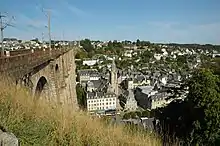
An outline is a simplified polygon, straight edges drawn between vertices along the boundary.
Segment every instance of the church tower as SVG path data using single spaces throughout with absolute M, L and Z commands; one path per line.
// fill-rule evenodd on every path
M 110 85 L 111 83 L 112 92 L 116 94 L 117 96 L 118 94 L 118 89 L 117 74 L 117 69 L 115 63 L 115 61 L 113 60 L 111 68 Z

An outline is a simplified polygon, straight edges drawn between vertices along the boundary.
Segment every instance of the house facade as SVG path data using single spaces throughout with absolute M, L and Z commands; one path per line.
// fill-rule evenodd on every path
M 87 95 L 87 110 L 90 112 L 104 111 L 109 110 L 116 110 L 116 101 L 117 99 L 116 94 L 112 93 L 96 92 L 88 92 Z

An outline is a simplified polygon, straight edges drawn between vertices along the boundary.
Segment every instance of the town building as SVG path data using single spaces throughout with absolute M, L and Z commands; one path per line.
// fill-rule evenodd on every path
M 116 110 L 116 106 L 117 98 L 116 94 L 112 93 L 96 92 L 87 92 L 87 110 L 90 112 L 94 112 L 110 110 Z
M 85 59 L 87 60 L 83 60 L 83 65 L 92 66 L 98 63 L 100 61 L 97 59 Z
M 135 100 L 134 91 L 130 89 L 129 88 L 128 93 L 127 100 L 125 106 L 125 110 L 128 111 L 136 111 L 138 107 L 137 105 L 137 101 Z
M 149 107 L 150 101 L 148 97 L 151 95 L 153 95 L 158 92 L 153 90 L 154 88 L 154 86 L 140 86 L 136 88 L 135 93 L 135 97 L 139 106 L 145 109 L 149 108 L 150 106 Z
M 83 81 L 87 81 L 85 82 L 95 80 L 99 80 L 101 77 L 100 72 L 99 74 L 98 70 L 94 69 L 86 69 L 82 70 L 79 70 L 78 73 L 80 85 Z
M 110 88 L 109 92 L 116 93 L 114 94 L 118 95 L 118 82 L 117 73 L 117 69 L 114 61 L 114 59 L 111 67 L 110 80 L 110 85 L 109 90 Z
M 167 100 L 167 96 L 168 97 L 172 94 L 170 94 L 165 91 L 158 91 L 158 89 L 156 89 L 158 85 L 159 84 L 155 84 L 155 86 L 145 86 L 137 87 L 135 91 L 135 97 L 137 101 L 139 106 L 145 109 L 149 109 L 150 110 L 166 106 L 168 104 L 173 100 L 169 99 L 171 100 Z
M 148 104 L 148 109 L 154 109 L 166 106 L 167 105 L 173 100 L 171 99 L 168 100 L 167 97 L 171 94 L 165 93 L 167 92 L 163 92 L 161 93 L 156 93 L 155 95 L 151 95 L 148 99 L 148 103 L 147 106 Z

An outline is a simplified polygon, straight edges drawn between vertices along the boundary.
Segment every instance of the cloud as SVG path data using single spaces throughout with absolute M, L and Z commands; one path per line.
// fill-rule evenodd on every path
M 46 15 L 43 13 L 46 13 L 46 10 L 50 11 L 51 15 L 56 16 L 54 17 L 59 17 L 60 16 L 60 12 L 56 10 L 53 8 L 48 8 L 44 6 L 42 5 L 44 4 L 36 4 L 35 8 L 36 8 L 37 11 L 42 13 L 42 15 Z
M 29 27 L 31 27 L 37 29 L 45 28 L 47 26 L 47 22 L 39 20 L 33 20 L 35 19 L 31 20 L 27 23 L 28 28 Z
M 137 27 L 133 25 L 119 25 L 115 27 L 118 29 L 125 30 L 129 30 L 134 29 Z
M 75 6 L 64 0 L 62 0 L 63 5 L 70 11 L 75 15 L 80 17 L 89 16 L 90 14 L 83 10 Z
M 21 39 L 29 40 L 29 39 L 38 37 L 39 38 L 41 37 L 41 33 L 44 31 L 46 31 L 45 28 L 44 28 L 47 23 L 47 21 L 42 19 L 28 17 L 26 14 L 21 13 L 17 13 L 17 14 L 15 18 L 15 29 L 7 29 L 7 31 L 6 36 L 7 34 L 10 38 L 12 36 Z M 47 39 L 47 36 L 45 36 L 45 39 Z
M 21 13 L 17 15 L 16 22 L 17 22 L 16 24 L 20 26 L 27 27 L 31 28 L 38 29 L 44 28 L 47 24 L 48 23 L 44 20 L 37 19 L 31 18 L 25 15 L 26 14 L 21 14 Z
M 87 13 L 80 9 L 72 5 L 69 5 L 68 8 L 71 12 L 78 16 L 86 16 L 87 14 Z
M 191 24 L 175 22 L 150 22 L 149 21 L 148 26 L 150 30 L 154 30 L 154 32 L 152 32 L 152 36 L 155 40 L 164 42 L 168 42 L 167 40 L 169 40 L 169 42 L 192 43 L 215 43 L 220 44 L 220 40 L 218 36 L 220 35 L 220 23 L 218 22 L 214 23 L 198 24 Z

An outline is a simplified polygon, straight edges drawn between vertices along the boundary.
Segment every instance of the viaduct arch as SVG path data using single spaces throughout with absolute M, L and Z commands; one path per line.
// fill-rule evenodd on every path
M 32 50 L 25 50 L 25 55 L 16 54 L 13 52 L 15 56 L 6 57 L 4 58 L 0 58 L 0 73 L 7 74 L 11 76 L 15 79 L 17 84 L 21 84 L 27 87 L 31 92 L 33 97 L 37 95 L 41 97 L 45 97 L 50 101 L 54 101 L 60 104 L 67 104 L 71 105 L 77 109 L 78 108 L 75 85 L 75 49 L 65 49 L 63 50 L 59 49 L 57 50 L 52 50 L 53 52 L 40 51 L 36 50 L 36 52 Z

